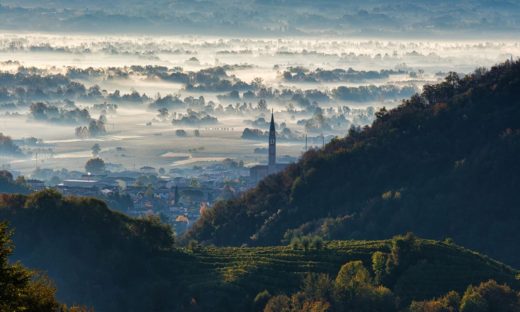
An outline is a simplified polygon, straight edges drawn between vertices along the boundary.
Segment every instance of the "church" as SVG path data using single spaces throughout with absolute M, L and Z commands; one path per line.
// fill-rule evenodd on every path
M 269 134 L 268 149 L 268 165 L 257 165 L 250 168 L 250 178 L 251 182 L 256 184 L 261 180 L 268 175 L 276 173 L 286 168 L 289 164 L 278 164 L 276 161 L 276 134 L 274 118 L 274 113 L 272 112 L 270 124 Z

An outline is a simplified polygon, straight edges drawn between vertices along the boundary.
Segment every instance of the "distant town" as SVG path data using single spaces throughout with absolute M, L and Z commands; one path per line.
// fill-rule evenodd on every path
M 98 198 L 106 201 L 111 208 L 135 217 L 155 216 L 173 227 L 178 236 L 187 230 L 194 221 L 198 219 L 203 212 L 219 200 L 231 199 L 255 185 L 266 176 L 282 170 L 290 163 L 278 163 L 276 156 L 276 134 L 274 116 L 272 112 L 271 117 L 268 140 L 268 157 L 265 164 L 247 167 L 241 162 L 230 159 L 189 168 L 172 168 L 167 171 L 163 168 L 157 168 L 150 166 L 143 166 L 135 170 L 129 170 L 109 171 L 109 164 L 105 164 L 100 158 L 94 158 L 87 162 L 86 169 L 90 166 L 91 170 L 85 173 L 65 170 L 59 171 L 37 168 L 29 179 L 24 179 L 24 184 L 32 191 L 38 191 L 48 188 L 53 188 L 65 195 L 86 196 Z M 294 161 L 297 160 L 285 155 L 284 160 Z M 20 175 L 14 171 L 13 179 Z M 94 145 L 93 150 L 98 150 Z M 62 179 L 57 178 L 60 174 Z

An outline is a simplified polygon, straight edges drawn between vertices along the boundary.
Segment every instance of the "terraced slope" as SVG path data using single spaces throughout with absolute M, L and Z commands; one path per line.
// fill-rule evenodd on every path
M 243 248 L 226 247 L 222 248 L 210 247 L 187 253 L 191 254 L 190 263 L 184 263 L 188 268 L 196 264 L 197 268 L 182 275 L 181 279 L 187 286 L 188 293 L 201 305 L 215 305 L 221 308 L 235 308 L 246 309 L 257 293 L 265 289 L 274 294 L 291 292 L 297 290 L 303 277 L 309 272 L 327 273 L 334 277 L 343 263 L 354 260 L 362 260 L 367 268 L 371 268 L 371 257 L 375 251 L 390 252 L 391 240 L 384 241 L 334 241 L 327 243 L 323 249 L 310 251 L 294 250 L 287 246 Z M 458 246 L 430 240 L 419 240 L 418 260 L 400 274 L 392 287 L 393 291 L 405 302 L 436 297 L 442 295 L 451 290 L 462 291 L 470 284 L 476 284 L 489 279 L 494 279 L 516 287 L 520 286 L 515 277 L 516 271 L 498 262 Z M 210 302 L 205 301 L 207 297 L 211 298 Z

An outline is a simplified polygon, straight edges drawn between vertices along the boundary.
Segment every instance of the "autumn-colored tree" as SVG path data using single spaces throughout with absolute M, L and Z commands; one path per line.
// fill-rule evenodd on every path
M 370 274 L 361 261 L 352 261 L 343 265 L 340 270 L 336 278 L 336 287 L 341 291 L 346 291 L 358 289 L 360 287 L 371 284 L 371 279 Z
M 493 280 L 481 283 L 478 287 L 469 286 L 461 300 L 460 308 L 460 312 L 478 312 L 482 311 L 491 312 L 520 312 L 520 298 L 519 294 L 506 285 L 501 285 Z

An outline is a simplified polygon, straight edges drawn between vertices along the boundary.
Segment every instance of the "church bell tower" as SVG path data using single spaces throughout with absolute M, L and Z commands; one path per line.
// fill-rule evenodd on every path
M 269 173 L 277 172 L 276 171 L 276 135 L 274 119 L 274 113 L 272 112 L 270 125 L 269 134 L 269 148 L 268 153 L 269 151 L 268 162 L 268 169 Z

